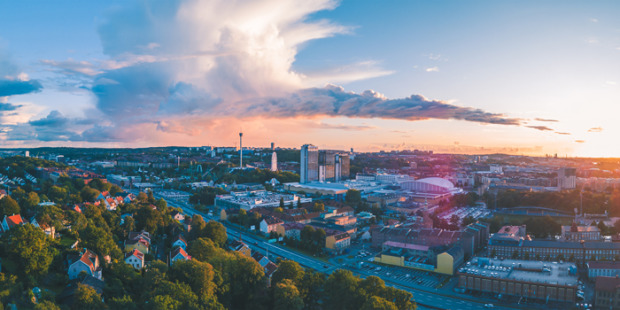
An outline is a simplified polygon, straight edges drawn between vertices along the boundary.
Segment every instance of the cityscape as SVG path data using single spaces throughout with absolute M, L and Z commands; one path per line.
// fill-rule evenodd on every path
M 0 309 L 186 309 L 367 310 L 464 309 L 620 309 L 620 144 L 614 142 L 620 131 L 615 115 L 620 97 L 620 4 L 614 1 L 497 2 L 493 1 L 221 0 L 127 1 L 91 2 L 0 2 L 0 119 Z

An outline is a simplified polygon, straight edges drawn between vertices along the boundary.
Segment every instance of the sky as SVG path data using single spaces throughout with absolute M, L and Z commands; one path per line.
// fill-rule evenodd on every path
M 620 157 L 620 121 L 620 29 L 620 1 L 480 1 L 262 0 L 84 1 L 78 5 L 73 1 L 28 1 L 0 1 L 0 131 L 2 147 L 70 146 L 81 147 L 238 146 L 238 132 L 244 131 L 244 146 L 266 147 L 272 142 L 281 147 L 298 147 L 309 142 L 323 148 L 368 151 L 414 149 L 473 154 L 501 153 L 531 155 Z

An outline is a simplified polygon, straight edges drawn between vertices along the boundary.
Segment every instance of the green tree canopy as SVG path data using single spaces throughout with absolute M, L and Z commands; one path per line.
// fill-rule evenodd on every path
M 15 200 L 10 196 L 7 195 L 0 199 L 0 221 L 6 214 L 6 216 L 10 216 L 14 214 L 19 214 L 20 212 L 20 208 L 16 200 Z
M 6 236 L 5 247 L 5 252 L 20 266 L 20 270 L 25 275 L 39 276 L 47 273 L 49 267 L 52 261 L 54 254 L 50 246 L 48 238 L 43 231 L 30 224 L 26 224 L 12 228 Z
M 289 279 L 284 279 L 275 285 L 274 290 L 274 310 L 299 310 L 303 309 L 304 305 L 303 300 L 298 290 L 293 281 Z

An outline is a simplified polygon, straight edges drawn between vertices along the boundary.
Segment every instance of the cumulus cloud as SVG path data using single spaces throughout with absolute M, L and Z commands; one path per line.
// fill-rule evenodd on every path
M 588 132 L 596 132 L 596 133 L 604 131 L 603 130 L 603 128 L 601 127 L 593 127 L 589 129 L 588 128 Z
M 12 139 L 31 137 L 50 140 L 55 135 L 61 140 L 92 141 L 132 141 L 165 134 L 197 136 L 210 129 L 204 123 L 213 123 L 218 119 L 322 117 L 375 118 L 417 121 L 431 119 L 458 120 L 487 124 L 522 126 L 525 120 L 444 101 L 428 99 L 418 93 L 405 98 L 388 98 L 372 90 L 355 93 L 324 82 L 343 83 L 391 74 L 391 70 L 383 69 L 379 61 L 369 60 L 311 72 L 297 72 L 293 64 L 298 51 L 309 41 L 352 32 L 352 28 L 316 18 L 313 13 L 333 9 L 338 3 L 332 0 L 290 0 L 139 1 L 115 7 L 99 22 L 98 31 L 106 60 L 86 61 L 69 59 L 61 61 L 43 60 L 43 64 L 64 75 L 88 79 L 90 83 L 78 83 L 94 94 L 97 115 L 91 115 L 86 119 L 70 119 L 55 110 L 45 117 L 21 124 Z M 319 123 L 318 129 L 363 130 L 371 126 Z M 29 80 L 32 92 L 40 89 L 38 82 Z M 527 126 L 539 130 L 553 130 L 544 126 Z M 15 94 L 19 92 L 15 85 L 7 93 Z M 439 55 L 429 55 L 432 60 L 444 59 Z M 439 67 L 430 67 L 427 72 L 437 72 Z
M 338 86 L 329 85 L 323 88 L 313 88 L 300 90 L 286 96 L 240 102 L 236 105 L 229 107 L 227 111 L 236 115 L 259 116 L 285 118 L 303 116 L 343 116 L 355 118 L 376 118 L 409 120 L 413 121 L 431 119 L 452 119 L 491 124 L 514 125 L 520 125 L 522 121 L 516 118 L 510 118 L 498 113 L 490 113 L 482 110 L 469 107 L 461 107 L 441 101 L 427 99 L 420 95 L 414 95 L 400 99 L 389 99 L 382 95 L 373 91 L 366 91 L 360 94 L 349 92 Z

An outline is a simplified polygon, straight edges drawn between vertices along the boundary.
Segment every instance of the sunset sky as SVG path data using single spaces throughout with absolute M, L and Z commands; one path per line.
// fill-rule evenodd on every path
M 620 1 L 381 1 L 371 0 L 135 1 L 24 1 L 0 1 L 0 137 L 2 147 L 66 146 L 136 147 L 178 145 L 237 145 L 239 130 L 244 131 L 244 146 L 267 147 L 271 141 L 282 147 L 298 147 L 308 142 L 323 148 L 367 150 L 421 149 L 459 153 L 502 153 L 533 155 L 586 156 L 620 156 Z

